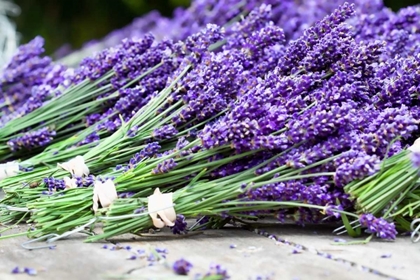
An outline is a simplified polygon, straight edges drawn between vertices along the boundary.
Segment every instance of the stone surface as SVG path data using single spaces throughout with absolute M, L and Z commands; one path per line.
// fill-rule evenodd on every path
M 306 226 L 305 228 L 289 225 L 280 226 L 262 227 L 268 234 L 273 234 L 283 239 L 289 240 L 305 247 L 308 252 L 322 252 L 331 255 L 332 259 L 345 260 L 357 266 L 371 269 L 370 275 L 377 273 L 381 273 L 393 279 L 419 279 L 420 269 L 418 265 L 420 262 L 420 244 L 413 244 L 408 236 L 400 236 L 394 241 L 389 242 L 374 238 L 367 244 L 345 245 L 339 245 L 334 239 L 339 238 L 345 240 L 346 243 L 363 240 L 367 237 L 355 239 L 346 235 L 338 236 L 331 234 L 334 228 L 316 227 Z
M 17 279 L 10 271 L 16 266 L 36 268 L 39 279 L 124 279 L 128 278 L 137 279 L 174 279 L 175 277 L 171 269 L 172 263 L 178 259 L 185 258 L 195 266 L 189 275 L 204 274 L 208 271 L 210 263 L 222 264 L 227 270 L 232 279 L 254 279 L 258 276 L 271 277 L 262 279 L 385 279 L 382 277 L 368 273 L 345 263 L 341 263 L 306 252 L 292 254 L 293 247 L 282 244 L 277 244 L 272 240 L 243 229 L 231 228 L 232 229 L 206 231 L 201 234 L 182 238 L 164 233 L 153 234 L 148 237 L 135 237 L 128 235 L 110 241 L 123 249 L 111 250 L 114 245 L 108 242 L 90 244 L 82 243 L 83 235 L 78 235 L 65 240 L 58 240 L 56 249 L 42 249 L 29 251 L 19 246 L 28 239 L 24 236 L 0 241 L 0 280 Z M 147 257 L 154 248 L 167 248 L 166 262 L 156 262 L 151 267 Z M 25 225 L 7 232 L 10 234 L 26 230 Z M 143 258 L 135 252 L 140 249 L 147 251 Z M 21 274 L 18 279 L 34 279 L 29 276 Z M 133 254 L 138 256 L 136 260 L 128 260 Z M 101 248 L 105 243 L 109 249 Z M 286 233 L 292 238 L 293 232 Z M 130 251 L 124 248 L 130 246 Z M 319 236 L 310 236 L 315 239 Z M 230 247 L 235 244 L 235 248 Z

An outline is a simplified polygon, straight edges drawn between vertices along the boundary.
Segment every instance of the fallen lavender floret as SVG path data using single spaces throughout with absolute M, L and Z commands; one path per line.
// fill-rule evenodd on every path
M 188 275 L 189 272 L 193 266 L 191 263 L 186 260 L 182 258 L 174 262 L 173 267 L 172 267 L 175 273 L 179 275 Z
M 229 279 L 230 277 L 228 274 L 227 270 L 222 266 L 219 264 L 217 264 L 213 263 L 212 265 L 211 263 L 209 270 L 205 275 L 205 277 L 216 276 L 220 278 L 217 278 L 223 280 L 225 279 Z

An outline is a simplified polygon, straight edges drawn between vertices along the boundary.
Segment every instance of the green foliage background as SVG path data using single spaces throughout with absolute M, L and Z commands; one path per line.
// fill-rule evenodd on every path
M 21 33 L 22 37 L 21 43 L 24 43 L 30 40 L 35 36 L 40 35 L 46 39 L 46 47 L 47 53 L 51 53 L 63 45 L 69 43 L 71 47 L 76 49 L 82 46 L 83 43 L 92 39 L 100 39 L 114 29 L 120 28 L 130 23 L 134 18 L 154 9 L 158 10 L 163 14 L 167 16 L 171 16 L 173 9 L 178 6 L 188 6 L 191 0 L 13 0 L 18 5 L 19 5 L 22 11 L 20 15 L 12 20 L 17 24 L 17 30 Z M 389 0 L 384 2 L 395 10 L 410 5 L 418 4 L 420 0 Z

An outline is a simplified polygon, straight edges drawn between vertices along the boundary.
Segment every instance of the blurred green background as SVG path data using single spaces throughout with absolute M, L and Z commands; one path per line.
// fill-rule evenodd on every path
M 120 28 L 130 23 L 134 18 L 154 9 L 160 11 L 163 15 L 170 16 L 174 8 L 178 6 L 188 6 L 190 0 L 13 0 L 18 5 L 19 5 L 22 11 L 20 15 L 12 19 L 17 24 L 17 29 L 22 36 L 21 43 L 25 43 L 34 37 L 40 35 L 46 39 L 46 49 L 47 53 L 52 53 L 64 44 L 69 43 L 72 48 L 76 49 L 81 47 L 83 43 L 92 39 L 100 39 L 114 29 Z M 397 10 L 402 7 L 418 4 L 420 0 L 389 0 L 385 2 L 388 7 Z

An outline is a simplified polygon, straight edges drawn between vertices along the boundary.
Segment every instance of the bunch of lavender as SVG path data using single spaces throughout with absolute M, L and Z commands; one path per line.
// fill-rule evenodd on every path
M 1 141 L 9 142 L 11 147 L 17 147 L 15 137 L 26 137 L 30 141 L 30 130 L 37 130 L 47 128 L 55 131 L 57 140 L 83 128 L 83 120 L 87 114 L 100 112 L 105 108 L 101 108 L 106 101 L 116 99 L 121 96 L 119 89 L 127 88 L 157 68 L 162 64 L 159 58 L 143 63 L 127 65 L 127 61 L 146 55 L 153 42 L 153 37 L 148 36 L 137 40 L 126 40 L 116 48 L 106 50 L 93 57 L 85 59 L 69 78 L 63 81 L 56 77 L 63 73 L 63 71 L 52 72 L 45 79 L 52 86 L 58 86 L 58 90 L 63 92 L 56 96 L 57 90 L 48 88 L 46 84 L 39 87 L 32 87 L 34 94 L 38 93 L 45 96 L 46 92 L 52 90 L 46 95 L 54 95 L 52 99 L 42 103 L 42 107 L 31 103 L 32 99 L 28 99 L 29 108 L 24 107 L 25 113 L 22 117 L 13 119 L 5 123 L 0 134 Z M 25 57 L 40 53 L 40 42 L 37 38 L 26 47 L 22 47 L 3 74 L 5 81 L 12 83 L 24 76 L 25 62 Z M 30 71 L 31 75 L 36 75 L 28 77 L 30 81 L 39 79 L 37 75 L 43 75 L 38 71 Z M 40 143 L 34 141 L 28 146 L 33 147 Z M 46 59 L 41 59 L 36 56 L 32 58 L 43 61 Z M 165 52 L 167 57 L 172 54 Z M 46 71 L 43 67 L 39 71 Z M 5 154 L 7 149 L 3 149 Z
M 380 171 L 372 175 L 361 180 L 356 180 L 351 182 L 345 186 L 345 190 L 351 195 L 355 202 L 355 206 L 359 214 L 369 212 L 377 216 L 380 216 L 386 219 L 395 221 L 400 230 L 410 231 L 410 223 L 418 214 L 417 208 L 419 204 L 418 193 L 418 182 L 420 174 L 418 170 L 419 166 L 419 154 L 414 145 L 410 150 L 404 150 L 386 159 L 382 162 Z
M 211 217 L 219 217 L 226 218 L 230 217 L 245 218 L 253 218 L 249 213 L 271 210 L 272 211 L 281 210 L 285 210 L 293 208 L 304 208 L 320 210 L 331 213 L 347 215 L 359 219 L 357 215 L 327 205 L 323 206 L 319 206 L 308 201 L 303 198 L 291 200 L 284 200 L 279 198 L 278 200 L 266 200 L 259 198 L 255 200 L 251 200 L 247 198 L 247 194 L 257 191 L 266 182 L 260 182 L 260 180 L 265 181 L 269 176 L 265 174 L 255 177 L 254 173 L 258 167 L 257 166 L 248 170 L 223 178 L 210 181 L 198 181 L 188 188 L 183 188 L 175 192 L 173 196 L 176 212 L 190 218 L 205 215 Z M 127 198 L 115 200 L 107 212 L 107 216 L 100 219 L 105 222 L 103 234 L 87 238 L 91 242 L 130 232 L 136 232 L 148 229 L 153 225 L 147 212 L 143 211 L 139 211 L 139 209 L 146 209 L 147 203 L 147 198 Z M 383 229 L 392 228 L 392 225 L 383 222 L 374 224 L 369 221 L 368 223 L 363 215 L 360 219 L 360 223 L 374 233 L 379 232 L 384 233 Z M 294 176 L 290 173 L 274 178 L 270 180 L 272 184 L 284 182 L 286 183 L 298 176 Z M 379 237 L 390 239 L 395 238 L 395 231 L 390 230 L 387 234 L 383 234 Z M 311 177 L 322 176 L 325 174 L 311 174 Z
M 71 75 L 71 70 L 64 66 L 59 64 L 54 64 L 49 57 L 42 57 L 44 41 L 41 37 L 36 37 L 27 44 L 20 47 L 12 58 L 11 62 L 2 69 L 1 87 L 3 95 L 2 100 L 2 115 L 0 121 L 1 126 L 6 125 L 8 121 L 21 117 L 39 108 L 46 102 L 59 95 L 60 91 L 57 87 L 60 85 L 67 85 L 69 81 L 67 80 L 69 75 Z

